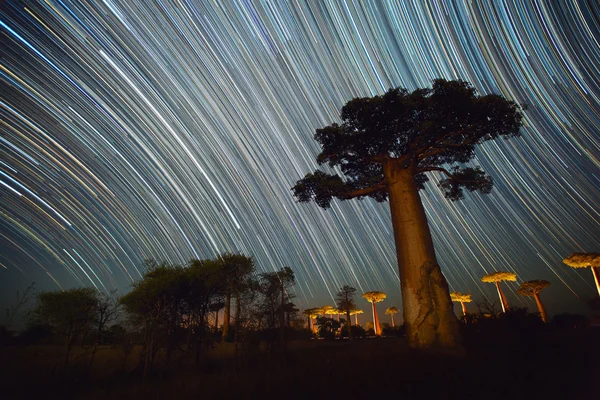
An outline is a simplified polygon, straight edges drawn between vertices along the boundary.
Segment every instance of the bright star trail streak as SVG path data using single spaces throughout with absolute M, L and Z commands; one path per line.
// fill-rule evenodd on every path
M 438 256 L 452 290 L 495 298 L 494 287 L 479 282 L 482 275 L 498 270 L 516 271 L 519 281 L 508 285 L 510 302 L 534 305 L 514 294 L 518 282 L 544 278 L 553 284 L 544 294 L 550 309 L 559 310 L 594 294 L 592 278 L 561 263 L 572 252 L 599 251 L 600 215 L 597 203 L 600 190 L 600 3 L 591 1 L 224 1 L 1 1 L 0 5 L 0 259 L 2 287 L 19 289 L 17 282 L 36 281 L 39 289 L 51 290 L 83 285 L 124 292 L 141 274 L 142 261 L 147 257 L 181 264 L 192 258 L 212 258 L 226 250 L 254 256 L 261 272 L 291 266 L 297 275 L 296 300 L 301 308 L 326 305 L 342 285 L 388 292 L 388 304 L 400 306 L 399 284 L 388 205 L 368 200 L 336 203 L 327 212 L 312 204 L 295 204 L 290 189 L 298 179 L 315 169 L 319 147 L 313 139 L 314 130 L 339 120 L 339 110 L 350 98 L 379 95 L 391 87 L 428 87 L 436 77 L 468 80 L 482 93 L 498 93 L 518 103 L 528 104 L 522 138 L 488 143 L 478 149 L 477 162 L 494 177 L 495 187 L 490 195 L 467 195 L 462 202 L 448 203 L 433 183 L 422 192 Z

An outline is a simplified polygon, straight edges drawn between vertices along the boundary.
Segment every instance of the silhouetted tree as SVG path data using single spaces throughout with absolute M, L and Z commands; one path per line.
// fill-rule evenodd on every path
M 348 285 L 344 285 L 336 295 L 337 308 L 346 315 L 346 323 L 351 326 L 351 311 L 357 307 L 354 301 L 354 297 L 356 293 L 356 289 Z M 348 331 L 350 341 L 353 339 L 353 333 L 351 328 Z
M 543 280 L 533 280 L 522 283 L 518 289 L 517 288 L 518 293 L 524 296 L 533 296 L 536 302 L 541 318 L 543 322 L 547 322 L 548 320 L 547 314 L 539 296 L 539 294 L 542 290 L 550 285 L 549 281 Z
M 382 292 L 378 291 L 371 291 L 363 294 L 362 297 L 364 298 L 372 304 L 373 317 L 374 325 L 374 332 L 376 336 L 381 336 L 381 332 L 382 333 L 376 308 L 376 303 L 382 301 L 386 298 L 386 294 Z
M 65 369 L 68 367 L 71 349 L 75 338 L 86 333 L 92 328 L 97 316 L 98 298 L 98 293 L 95 289 L 89 288 L 77 288 L 63 291 L 42 292 L 38 294 L 35 307 L 32 311 L 31 318 L 37 323 L 50 327 L 54 333 L 64 337 L 65 352 L 63 365 Z
M 225 291 L 225 298 L 224 315 L 222 335 L 222 341 L 228 340 L 229 332 L 231 309 L 231 300 L 233 296 L 236 301 L 236 321 L 239 321 L 241 316 L 241 306 L 240 295 L 248 286 L 247 282 L 254 270 L 254 262 L 252 258 L 239 254 L 226 253 L 218 257 L 218 261 L 222 264 L 222 274 Z M 236 333 L 239 329 L 239 325 L 236 325 Z
M 500 286 L 500 281 L 516 281 L 516 274 L 511 272 L 499 271 L 486 275 L 482 278 L 482 282 L 487 283 L 494 283 L 497 289 L 501 303 L 502 311 L 505 312 L 509 309 L 508 303 L 504 294 Z
M 281 343 L 285 344 L 285 316 L 286 304 L 292 296 L 287 292 L 295 283 L 295 276 L 293 270 L 289 267 L 283 267 L 280 271 L 260 274 L 260 278 L 261 282 L 260 287 L 264 298 L 263 307 L 265 310 L 268 322 L 268 326 L 272 328 L 278 325 L 280 329 L 280 339 Z M 278 324 L 274 323 L 279 316 Z
M 317 162 L 340 170 L 345 177 L 320 171 L 308 174 L 293 187 L 294 195 L 299 202 L 315 201 L 322 208 L 328 208 L 333 198 L 341 200 L 370 197 L 380 202 L 389 199 L 401 283 L 404 315 L 409 343 L 412 347 L 428 348 L 437 345 L 460 348 L 458 321 L 453 312 L 447 283 L 438 265 L 425 212 L 418 192 L 427 180 L 426 172 L 440 174 L 444 177 L 438 184 L 448 199 L 457 200 L 463 197 L 463 188 L 488 194 L 493 186 L 491 177 L 478 167 L 465 166 L 475 157 L 475 145 L 495 138 L 517 136 L 522 124 L 522 116 L 517 105 L 497 95 L 478 96 L 467 82 L 434 80 L 432 89 L 418 89 L 410 93 L 404 89 L 392 89 L 380 96 L 350 100 L 341 110 L 342 125 L 335 123 L 316 131 L 315 138 L 321 145 L 322 151 L 317 157 Z
M 600 253 L 573 253 L 568 257 L 563 260 L 563 263 L 573 268 L 587 268 L 589 267 L 592 271 L 597 290 L 600 296 Z

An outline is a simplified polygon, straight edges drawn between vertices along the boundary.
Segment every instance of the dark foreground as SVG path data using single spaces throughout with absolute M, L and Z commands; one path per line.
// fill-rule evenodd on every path
M 596 361 L 600 355 L 599 334 L 597 330 L 581 331 L 553 332 L 515 335 L 473 336 L 467 339 L 467 355 L 463 358 L 444 357 L 408 350 L 404 339 L 392 338 L 364 339 L 352 342 L 339 340 L 329 342 L 318 340 L 292 342 L 285 353 L 265 352 L 241 353 L 235 358 L 230 347 L 224 346 L 216 349 L 198 365 L 173 363 L 150 376 L 143 383 L 135 364 L 135 350 L 126 357 L 122 348 L 106 348 L 98 353 L 89 378 L 83 379 L 72 373 L 67 382 L 52 371 L 61 349 L 49 346 L 13 347 L 0 348 L 1 399 L 38 399 L 61 398 L 96 399 L 264 399 L 276 398 L 295 399 L 359 399 L 383 396 L 405 399 L 600 399 L 600 369 Z

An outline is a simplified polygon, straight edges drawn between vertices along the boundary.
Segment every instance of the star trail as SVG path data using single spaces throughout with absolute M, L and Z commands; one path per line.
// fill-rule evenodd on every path
M 339 120 L 339 109 L 352 98 L 381 94 L 391 87 L 427 87 L 437 77 L 470 81 L 480 93 L 497 93 L 526 107 L 522 138 L 487 143 L 477 149 L 477 161 L 495 180 L 491 195 L 471 194 L 457 204 L 446 201 L 435 184 L 429 184 L 422 194 L 440 263 L 452 289 L 494 299 L 494 287 L 481 283 L 481 276 L 500 269 L 517 273 L 518 282 L 508 284 L 509 301 L 532 305 L 531 300 L 516 296 L 514 290 L 524 280 L 545 279 L 553 284 L 544 294 L 551 312 L 595 294 L 591 277 L 560 262 L 572 252 L 599 251 L 600 214 L 597 202 L 600 189 L 600 4 L 588 1 L 241 1 L 177 0 L 11 1 L 0 4 L 0 259 L 2 287 L 16 288 L 17 282 L 35 281 L 42 290 L 84 286 L 123 292 L 144 273 L 140 269 L 145 257 L 181 264 L 192 258 L 210 258 L 227 251 L 253 255 L 260 271 L 273 271 L 288 265 L 297 273 L 296 302 L 301 308 L 332 303 L 332 297 L 344 283 L 357 287 L 359 291 L 382 290 L 389 294 L 387 304 L 400 306 L 400 292 L 388 204 L 367 200 L 334 203 L 328 212 L 312 204 L 296 204 L 290 189 L 298 179 L 315 169 L 319 147 L 313 139 L 314 130 Z

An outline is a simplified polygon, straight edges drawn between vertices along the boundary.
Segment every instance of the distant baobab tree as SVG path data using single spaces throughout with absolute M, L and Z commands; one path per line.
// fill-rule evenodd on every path
M 304 310 L 303 313 L 308 319 L 308 326 L 311 331 L 311 332 L 316 333 L 316 328 L 313 322 L 313 318 L 314 319 L 319 315 L 321 315 L 321 310 L 318 308 L 310 308 Z
M 482 278 L 482 282 L 487 283 L 495 283 L 500 299 L 502 307 L 504 314 L 509 308 L 508 303 L 504 294 L 500 286 L 500 281 L 516 281 L 516 274 L 511 272 L 499 271 L 500 272 L 495 272 L 487 275 Z
M 541 318 L 545 323 L 548 320 L 546 311 L 540 299 L 539 294 L 542 290 L 550 285 L 549 281 L 543 280 L 534 280 L 525 282 L 517 289 L 518 293 L 524 296 L 530 296 L 534 297 L 537 306 L 540 313 Z
M 395 323 L 394 316 L 395 314 L 399 313 L 399 309 L 397 307 L 393 306 L 388 308 L 387 308 L 385 312 L 386 315 L 391 315 L 392 328 L 393 327 L 395 327 Z
M 461 303 L 462 310 L 463 314 L 465 317 L 467 313 L 466 304 L 472 301 L 471 296 L 471 294 L 464 294 L 457 292 L 451 292 L 450 295 L 452 301 Z
M 355 325 L 358 326 L 359 326 L 358 315 L 364 313 L 362 309 L 353 309 L 350 314 L 355 316 Z
M 369 301 L 372 305 L 374 324 L 374 330 L 376 336 L 381 336 L 381 330 L 378 316 L 376 308 L 376 303 L 382 301 L 386 298 L 386 294 L 382 292 L 378 291 L 371 291 L 363 294 L 362 297 Z
M 573 268 L 591 268 L 594 278 L 597 290 L 599 295 L 600 295 L 600 253 L 573 253 L 568 257 L 563 260 L 563 263 Z

